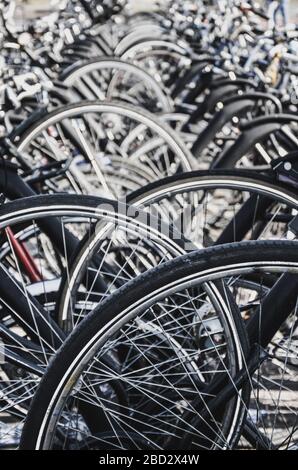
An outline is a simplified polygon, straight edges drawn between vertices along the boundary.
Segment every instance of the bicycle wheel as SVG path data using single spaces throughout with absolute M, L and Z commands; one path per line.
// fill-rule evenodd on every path
M 120 56 L 124 60 L 129 60 L 143 68 L 156 77 L 164 84 L 164 88 L 166 88 L 168 80 L 178 76 L 179 70 L 183 70 L 191 64 L 191 60 L 189 56 L 189 50 L 186 44 L 177 44 L 167 40 L 159 39 L 155 40 L 150 38 L 149 40 L 140 41 L 123 51 L 118 47 L 115 50 L 115 54 Z
M 295 217 L 298 202 L 295 190 L 278 183 L 274 175 L 262 175 L 257 172 L 228 170 L 206 171 L 189 172 L 162 179 L 150 184 L 128 195 L 126 202 L 135 205 L 155 214 L 159 214 L 164 220 L 174 225 L 184 236 L 198 247 L 207 246 L 217 243 L 224 243 L 249 239 L 283 238 L 288 236 L 288 223 Z
M 93 261 L 92 267 L 97 276 L 90 273 L 81 284 L 86 291 L 90 282 L 97 290 L 102 289 L 103 295 L 107 296 L 119 282 L 124 283 L 126 278 L 120 274 L 129 271 L 132 276 L 182 252 L 179 242 L 171 239 L 174 231 L 160 232 L 157 225 L 146 228 L 146 217 L 144 223 L 140 224 L 140 219 L 135 215 L 128 213 L 115 202 L 92 197 L 68 195 L 31 197 L 5 204 L 0 210 L 0 224 L 2 231 L 0 250 L 1 259 L 0 266 L 1 285 L 0 292 L 0 327 L 5 360 L 0 369 L 0 386 L 1 392 L 0 421 L 9 422 L 3 431 L 6 435 L 6 442 L 11 446 L 16 444 L 19 433 L 38 382 L 51 358 L 65 338 L 65 334 L 54 321 L 59 286 L 62 278 L 67 283 L 72 254 L 82 239 L 91 241 L 92 227 L 98 223 L 105 243 L 101 258 Z M 74 308 L 80 309 L 80 298 Z M 136 273 L 132 270 L 133 262 L 136 267 Z
M 260 369 L 264 358 L 258 349 L 257 360 L 247 355 L 245 333 L 238 310 L 252 309 L 263 304 L 262 287 L 269 274 L 275 278 L 275 284 L 282 275 L 298 275 L 298 242 L 269 241 L 265 242 L 248 242 L 215 247 L 185 255 L 147 272 L 120 289 L 82 322 L 67 340 L 49 368 L 34 399 L 23 433 L 21 449 L 77 448 L 82 449 L 153 449 L 230 448 L 238 442 L 235 437 L 248 423 L 255 428 L 265 441 L 264 431 L 259 422 L 254 421 L 243 391 L 244 383 L 250 383 L 252 401 L 258 405 L 258 411 L 261 416 L 260 385 Z M 284 430 L 290 442 L 297 440 L 296 424 L 297 409 L 295 399 L 291 404 L 292 419 L 290 428 Z M 257 286 L 255 299 L 245 303 L 243 295 L 249 278 L 254 275 Z M 105 420 L 102 427 L 93 422 L 82 403 L 86 405 Z M 281 374 L 279 391 L 289 393 L 289 384 Z M 295 396 L 296 377 L 291 376 L 291 397 Z M 114 400 L 116 386 L 122 390 L 122 399 Z M 109 357 L 117 357 L 117 367 L 110 367 Z M 281 399 L 275 410 L 276 416 L 283 412 Z M 243 409 L 248 415 L 243 426 Z
M 153 112 L 170 112 L 172 108 L 169 98 L 163 90 L 160 84 L 150 75 L 136 65 L 116 58 L 99 58 L 77 63 L 65 70 L 60 78 L 64 84 L 71 88 L 81 99 L 85 99 L 92 100 L 97 99 L 120 100 L 131 104 L 144 106 L 144 108 Z
M 66 190 L 73 192 L 111 197 L 120 196 L 149 182 L 178 171 L 190 170 L 195 160 L 179 138 L 168 126 L 157 121 L 153 115 L 127 105 L 101 102 L 85 102 L 60 108 L 34 124 L 21 138 L 17 144 L 31 168 L 39 168 L 47 164 L 62 164 L 62 174 L 56 179 L 51 179 L 50 188 L 59 192 Z
M 181 248 L 186 252 L 198 247 L 247 239 L 257 239 L 284 238 L 288 236 L 288 224 L 293 218 L 298 207 L 297 196 L 285 188 L 276 184 L 275 180 L 246 172 L 224 171 L 226 172 L 193 172 L 177 175 L 151 184 L 129 195 L 126 199 L 128 203 L 141 208 L 150 214 L 159 216 L 168 226 L 173 225 L 179 233 L 183 233 L 185 240 Z M 58 299 L 57 322 L 64 330 L 69 331 L 92 309 L 103 300 L 105 294 L 90 283 L 87 291 L 81 284 L 89 272 L 94 272 L 93 259 L 102 255 L 106 245 L 103 234 L 97 231 L 81 242 L 79 247 L 73 256 L 67 279 L 61 281 Z M 130 269 L 126 269 L 121 275 L 123 281 L 135 276 L 138 271 L 138 261 L 131 259 Z M 126 231 L 124 234 L 127 246 L 132 246 L 132 239 Z M 79 297 L 81 307 L 78 312 L 75 307 Z M 152 265 L 148 259 L 148 268 Z M 115 260 L 117 251 L 115 244 Z

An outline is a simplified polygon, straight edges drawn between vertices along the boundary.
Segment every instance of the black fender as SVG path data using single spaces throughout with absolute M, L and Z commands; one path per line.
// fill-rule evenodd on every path
M 281 130 L 282 126 L 291 122 L 298 122 L 298 116 L 290 114 L 275 114 L 257 118 L 251 121 L 247 121 L 238 125 L 241 132 L 239 137 L 232 146 L 225 150 L 215 161 L 212 166 L 212 168 L 230 168 L 234 166 L 241 156 L 245 155 L 250 149 L 255 144 L 271 134 Z
M 224 106 L 221 110 L 217 111 L 209 122 L 208 126 L 202 131 L 193 145 L 192 150 L 193 156 L 199 157 L 200 153 L 214 138 L 217 132 L 222 128 L 224 124 L 228 122 L 235 116 L 240 117 L 255 106 L 256 102 L 263 99 L 272 101 L 279 112 L 281 109 L 281 104 L 277 97 L 270 94 L 261 92 L 256 92 L 254 93 L 245 93 L 241 95 L 234 95 L 223 100 L 222 102 Z

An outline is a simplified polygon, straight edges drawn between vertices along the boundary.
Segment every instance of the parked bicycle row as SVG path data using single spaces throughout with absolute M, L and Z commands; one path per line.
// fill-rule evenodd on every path
M 170 1 L 157 11 L 134 13 L 125 0 L 65 0 L 58 10 L 38 19 L 20 21 L 14 2 L 1 1 L 0 144 L 0 422 L 0 449 L 137 450 L 298 449 L 297 377 L 298 353 L 298 254 L 296 237 L 298 232 L 298 25 L 279 25 L 278 2 L 272 2 L 268 12 L 251 2 L 222 0 L 217 3 Z

